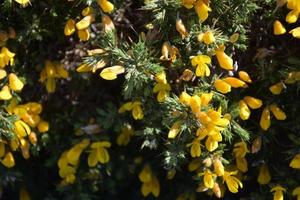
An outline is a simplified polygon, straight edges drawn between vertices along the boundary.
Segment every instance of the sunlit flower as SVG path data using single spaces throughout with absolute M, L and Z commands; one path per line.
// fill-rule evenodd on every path
M 279 185 L 278 186 L 272 187 L 271 192 L 274 192 L 274 195 L 273 200 L 283 200 L 284 198 L 283 193 L 284 191 L 285 193 L 286 189 Z
M 281 23 L 280 21 L 276 20 L 274 23 L 273 27 L 274 33 L 274 35 L 281 35 L 285 33 L 286 33 L 286 29 L 285 28 Z
M 224 174 L 223 179 L 225 182 L 230 192 L 235 193 L 239 192 L 238 191 L 238 187 L 243 188 L 243 185 L 241 181 L 237 178 L 231 175 L 235 175 L 238 173 L 236 172 L 229 172 L 225 171 Z
M 199 55 L 194 57 L 193 57 L 191 61 L 192 65 L 195 67 L 196 67 L 196 76 L 204 77 L 205 76 L 209 76 L 210 74 L 210 70 L 208 66 L 211 62 L 211 60 L 209 56 L 203 55 Z

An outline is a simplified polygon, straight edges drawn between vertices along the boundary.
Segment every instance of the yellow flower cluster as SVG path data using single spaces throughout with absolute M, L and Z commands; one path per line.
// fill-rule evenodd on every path
M 132 111 L 132 115 L 135 120 L 139 120 L 143 119 L 144 115 L 142 107 L 142 103 L 139 101 L 135 101 L 133 102 L 128 102 L 124 104 L 120 107 L 118 111 L 119 113 L 123 113 L 127 111 Z
M 248 152 L 249 154 L 249 151 L 245 142 L 239 142 L 234 145 L 233 153 L 234 153 L 236 161 L 236 165 L 239 170 L 244 173 L 248 171 L 248 165 L 247 161 L 245 157 Z
M 67 36 L 71 36 L 76 30 L 77 28 L 77 34 L 79 38 L 81 41 L 85 41 L 89 40 L 90 36 L 89 27 L 95 20 L 95 16 L 94 16 L 92 7 L 86 7 L 82 12 L 83 18 L 79 21 L 76 24 L 75 20 L 74 20 L 70 18 L 67 22 L 64 29 L 64 34 Z
M 287 6 L 287 8 L 291 11 L 287 14 L 286 18 L 286 22 L 290 24 L 295 23 L 297 22 L 300 11 L 300 2 L 297 0 L 286 0 Z M 273 27 L 274 31 L 274 35 L 281 35 L 286 33 L 286 30 L 282 23 L 278 20 L 277 19 L 274 23 Z M 293 37 L 300 39 L 300 26 L 289 31 L 290 35 L 291 33 Z
M 72 184 L 76 181 L 76 172 L 80 162 L 80 157 L 84 150 L 85 150 L 89 147 L 91 148 L 86 151 L 89 153 L 87 162 L 89 167 L 95 167 L 98 163 L 104 164 L 108 162 L 109 162 L 110 158 L 109 154 L 106 148 L 109 148 L 111 145 L 111 143 L 107 141 L 99 141 L 91 143 L 89 139 L 83 139 L 82 141 L 76 144 L 70 149 L 64 152 L 63 153 L 60 157 L 57 163 L 57 164 L 59 168 L 59 176 L 63 179 L 61 183 L 61 185 L 65 185 Z
M 62 64 L 55 62 L 50 61 L 46 61 L 45 66 L 41 72 L 40 74 L 40 78 L 39 80 L 46 85 L 46 88 L 48 93 L 52 93 L 55 92 L 56 88 L 56 80 L 62 78 L 66 79 L 69 75 L 68 71 L 65 69 L 64 68 Z
M 99 142 L 95 142 L 91 144 L 90 148 L 91 148 L 88 158 L 88 163 L 89 167 L 94 167 L 96 166 L 98 162 L 102 164 L 109 162 L 110 158 L 109 154 L 106 148 L 107 148 L 111 147 L 111 143 L 107 141 L 103 141 Z
M 89 139 L 85 139 L 80 142 L 81 143 L 76 144 L 70 149 L 64 152 L 63 152 L 58 161 L 59 172 L 59 176 L 63 179 L 61 183 L 63 185 L 72 184 L 75 182 L 76 178 L 75 174 L 79 163 L 80 156 L 84 149 L 86 149 L 90 143 L 90 141 Z
M 198 16 L 200 21 L 203 22 L 208 18 L 208 12 L 212 11 L 211 10 L 211 8 L 209 6 L 209 1 L 207 0 L 182 0 L 182 3 L 185 8 L 190 9 L 194 7 L 195 11 L 196 12 Z
M 14 167 L 15 163 L 13 155 L 11 152 L 20 149 L 25 160 L 30 158 L 30 145 L 36 145 L 37 139 L 36 133 L 31 129 L 36 128 L 40 133 L 47 132 L 49 128 L 49 124 L 45 121 L 39 116 L 42 111 L 42 105 L 38 103 L 34 102 L 30 102 L 25 104 L 19 104 L 18 106 L 16 99 L 13 98 L 10 103 L 6 108 L 7 112 L 11 115 L 17 116 L 18 118 L 14 123 L 14 127 L 13 131 L 15 132 L 15 136 L 11 141 L 5 140 L 1 140 L 0 145 L 0 157 L 5 157 L 1 161 L 4 166 L 9 167 Z
M 157 178 L 153 173 L 150 166 L 149 165 L 145 165 L 143 169 L 139 174 L 139 178 L 142 183 L 141 190 L 142 193 L 144 197 L 146 197 L 150 194 L 152 193 L 155 197 L 158 197 L 160 193 L 160 184 Z
M 170 90 L 171 92 L 171 87 L 167 82 L 166 75 L 164 71 L 160 72 L 155 75 L 155 79 L 157 83 L 155 85 L 153 89 L 153 93 L 157 93 L 157 101 L 161 103 L 162 102 L 164 102 L 169 95 Z

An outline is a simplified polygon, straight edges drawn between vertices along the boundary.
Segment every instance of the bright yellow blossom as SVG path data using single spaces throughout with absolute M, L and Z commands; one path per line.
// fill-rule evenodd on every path
M 110 2 L 107 0 L 97 0 L 98 5 L 100 6 L 103 11 L 103 12 L 107 13 L 111 13 L 114 9 L 114 5 Z
M 214 86 L 218 92 L 225 94 L 231 91 L 231 86 L 227 83 L 224 81 L 220 79 L 218 79 L 214 82 Z
M 236 172 L 229 172 L 225 171 L 224 174 L 223 179 L 225 182 L 230 192 L 235 193 L 239 192 L 238 191 L 238 187 L 243 188 L 243 185 L 241 181 L 237 178 L 231 175 L 235 175 L 238 173 Z
M 263 110 L 260 120 L 260 126 L 263 130 L 267 131 L 265 130 L 268 130 L 271 124 L 271 120 L 270 111 L 267 105 Z
M 273 27 L 274 33 L 274 35 L 281 35 L 285 33 L 286 33 L 286 29 L 284 27 L 281 23 L 280 21 L 276 20 L 274 23 Z
M 66 24 L 64 28 L 64 32 L 65 36 L 69 36 L 73 34 L 75 31 L 75 20 L 71 19 L 68 19 Z
M 277 95 L 279 95 L 282 91 L 284 88 L 284 84 L 282 82 L 278 82 L 280 83 L 277 83 L 269 87 L 269 91 L 270 90 L 272 94 Z
M 283 192 L 287 191 L 286 190 L 286 189 L 279 185 L 278 186 L 272 187 L 273 188 L 269 191 L 274 192 L 274 195 L 273 200 L 282 200 L 284 199 Z
M 250 83 L 252 83 L 252 81 L 248 73 L 244 71 L 239 71 L 238 74 L 240 79 L 245 82 Z
M 194 57 L 193 57 L 191 61 L 192 64 L 195 68 L 196 66 L 196 76 L 202 77 L 207 76 L 211 75 L 210 74 L 210 70 L 208 66 L 211 62 L 211 58 L 209 56 L 205 55 L 199 55 Z
M 263 103 L 262 102 L 260 99 L 249 96 L 245 96 L 243 99 L 246 103 L 251 109 L 257 109 L 261 107 Z
M 1 162 L 5 167 L 10 168 L 15 166 L 15 161 L 12 153 L 11 152 L 7 152 L 3 159 L 2 158 Z
M 11 73 L 10 73 L 8 77 L 9 79 L 9 87 L 14 91 L 21 91 L 23 89 L 24 83 L 15 75 L 17 74 Z

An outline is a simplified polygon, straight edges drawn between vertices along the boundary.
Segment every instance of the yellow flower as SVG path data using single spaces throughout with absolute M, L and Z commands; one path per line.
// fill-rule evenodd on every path
M 5 70 L 1 69 L 0 70 L 0 80 L 1 80 L 7 76 L 7 74 Z
M 265 164 L 264 164 L 260 166 L 259 173 L 257 180 L 259 184 L 264 185 L 269 183 L 271 179 L 271 177 L 268 166 Z
M 134 103 L 133 101 L 132 108 L 132 115 L 135 120 L 139 120 L 143 119 L 144 116 L 143 111 L 141 106 L 141 102 L 137 101 L 135 101 Z
M 212 31 L 209 31 L 205 32 L 202 39 L 205 44 L 209 45 L 215 42 L 215 38 Z
M 300 186 L 299 186 L 293 190 L 292 195 L 297 197 L 297 200 L 300 200 Z
M 233 151 L 235 155 L 236 158 L 239 158 L 237 157 L 241 158 L 245 157 L 248 152 L 249 154 L 249 151 L 247 145 L 244 141 L 240 142 L 239 142 L 235 144 L 234 143 L 234 147 Z
M 201 98 L 197 95 L 193 95 L 190 99 L 190 107 L 192 111 L 193 112 L 195 113 L 200 112 L 201 108 Z
M 77 164 L 79 160 L 79 158 L 83 150 L 90 144 L 90 140 L 89 139 L 85 139 L 83 140 L 79 143 L 75 145 L 67 152 L 66 156 L 67 162 L 73 165 L 73 166 L 77 165 Z
M 97 0 L 98 5 L 100 6 L 103 11 L 103 12 L 107 13 L 111 13 L 114 9 L 114 5 L 110 2 L 106 0 Z
M 82 10 L 82 14 L 83 16 L 87 16 L 93 14 L 94 13 L 94 9 L 90 6 L 87 7 Z
M 252 83 L 252 81 L 248 73 L 244 71 L 239 71 L 238 74 L 240 79 L 245 82 L 250 83 Z
M 79 30 L 87 29 L 90 25 L 95 19 L 94 15 L 90 14 L 90 15 L 85 16 L 83 19 L 76 23 L 76 28 Z
M 160 185 L 158 180 L 156 176 L 153 174 L 151 169 L 149 165 L 145 165 L 143 169 L 139 174 L 139 178 L 142 183 L 143 183 L 141 187 L 141 191 L 144 197 L 148 196 L 151 192 L 155 197 L 158 197 L 160 193 Z
M 26 5 L 30 3 L 30 0 L 15 0 L 15 1 L 25 7 Z
M 299 11 L 295 10 L 291 10 L 287 15 L 286 18 L 286 22 L 291 23 L 289 24 L 294 23 L 298 20 L 299 15 Z
M 237 78 L 233 77 L 227 77 L 222 80 L 224 81 L 230 85 L 231 87 L 236 88 L 245 87 L 247 84 L 243 81 Z
M 160 102 L 164 102 L 169 95 L 169 91 L 171 90 L 171 86 L 167 83 L 159 83 L 155 84 L 155 85 L 153 89 L 153 93 L 158 93 L 157 96 L 157 101 Z
M 249 108 L 245 102 L 244 100 L 240 100 L 239 103 L 239 115 L 242 120 L 248 120 L 250 116 L 251 112 Z
M 248 165 L 247 161 L 245 157 L 237 157 L 236 159 L 236 163 L 237 167 L 240 171 L 244 173 L 248 171 Z
M 108 67 L 106 68 L 101 71 L 100 75 L 103 79 L 108 80 L 113 80 L 117 78 L 117 75 L 121 74 L 125 72 L 125 68 L 124 67 L 119 65 L 114 65 L 116 66 Z
M 176 121 L 172 126 L 169 131 L 168 136 L 169 139 L 174 139 L 178 134 L 179 132 L 180 134 L 181 128 L 181 123 L 180 121 Z
M 223 176 L 225 171 L 224 172 L 224 167 L 221 161 L 219 160 L 221 159 L 215 159 L 213 163 L 215 174 L 216 172 L 217 176 Z
M 268 106 L 266 106 L 263 111 L 260 119 L 260 125 L 262 129 L 266 131 L 267 130 L 268 130 L 271 124 L 270 116 L 270 112 Z
M 286 119 L 286 115 L 277 105 L 273 103 L 273 105 L 272 103 L 269 107 L 271 111 L 277 120 L 284 120 Z
M 182 0 L 182 2 L 183 6 L 187 8 L 188 9 L 189 9 L 193 8 L 194 4 L 196 1 L 197 0 Z
M 233 70 L 233 62 L 232 58 L 227 55 L 223 50 L 219 50 L 219 49 L 215 51 L 217 59 L 221 68 L 228 70 Z
M 203 22 L 208 18 L 208 12 L 212 11 L 211 10 L 211 8 L 202 0 L 197 0 L 195 4 L 194 3 L 194 7 L 200 21 Z
M 274 195 L 273 200 L 282 200 L 284 199 L 283 192 L 287 191 L 286 190 L 286 189 L 279 185 L 278 186 L 272 187 L 271 192 L 275 192 Z
M 0 54 L 0 67 L 3 68 L 8 65 L 13 65 L 14 63 L 14 59 L 15 53 L 11 52 L 8 48 L 4 47 L 2 47 Z
M 139 174 L 139 178 L 141 182 L 150 182 L 152 178 L 152 173 L 151 169 L 149 165 L 145 165 L 143 169 Z
M 216 175 L 211 172 L 212 171 L 206 170 L 204 172 L 203 182 L 205 187 L 208 188 L 212 189 L 214 185 L 215 181 L 215 179 L 214 181 Z
M 281 23 L 280 21 L 276 20 L 274 23 L 273 27 L 274 33 L 274 35 L 281 35 L 285 33 L 286 33 L 286 29 L 285 28 Z
M 233 176 L 231 176 L 237 174 L 237 172 L 229 172 L 225 171 L 224 174 L 223 179 L 225 182 L 230 192 L 235 193 L 239 192 L 238 191 L 238 187 L 243 188 L 243 185 L 241 181 L 237 178 Z
M 270 90 L 272 94 L 277 95 L 279 95 L 282 91 L 284 88 L 284 84 L 282 82 L 278 82 L 280 83 L 277 83 L 269 87 L 269 91 Z
M 20 191 L 19 196 L 19 200 L 31 200 L 31 199 L 27 191 L 27 189 L 26 191 L 23 187 Z
M 1 162 L 5 167 L 9 168 L 14 167 L 15 163 L 15 161 L 12 153 L 11 152 L 7 152 L 3 159 L 2 158 Z
M 210 93 L 202 93 L 200 97 L 201 99 L 201 105 L 204 106 L 208 106 L 213 97 L 213 93 L 212 92 Z
M 19 137 L 21 138 L 26 136 L 30 134 L 31 130 L 29 126 L 24 122 L 22 120 L 18 120 L 14 122 L 14 130 L 15 132 L 18 136 Z
M 261 107 L 263 103 L 262 102 L 260 99 L 249 96 L 245 96 L 243 99 L 246 103 L 251 109 L 257 109 Z
M 119 136 L 117 138 L 117 144 L 120 146 L 125 146 L 130 142 L 130 138 L 131 138 L 134 132 L 133 128 L 128 124 L 126 125 L 122 128 L 121 134 L 119 134 Z
M 179 102 L 185 105 L 190 105 L 190 101 L 191 97 L 188 93 L 184 92 L 182 92 L 179 98 Z
M 99 161 L 102 164 L 109 162 L 110 158 L 109 154 L 106 148 L 107 148 L 111 147 L 111 143 L 107 141 L 104 141 L 100 142 L 95 142 L 91 144 L 91 149 L 92 149 L 88 157 L 88 163 L 89 167 L 95 167 Z
M 214 86 L 218 92 L 225 94 L 231 91 L 231 86 L 229 84 L 222 80 L 218 79 L 214 82 Z
M 37 127 L 39 132 L 42 133 L 47 132 L 49 129 L 49 123 L 45 121 L 41 120 L 38 124 Z
M 300 169 L 300 154 L 297 154 L 297 156 L 296 154 L 290 163 L 289 166 L 292 168 L 296 169 Z
M 190 153 L 193 158 L 196 157 L 200 157 L 201 153 L 201 146 L 199 140 L 195 139 L 192 143 L 190 151 Z
M 88 41 L 90 37 L 90 33 L 88 29 L 81 29 L 83 30 L 78 30 L 77 33 L 78 36 L 81 41 Z
M 184 25 L 181 19 L 178 18 L 176 21 L 176 29 L 181 35 L 182 39 L 186 38 L 189 34 Z
M 211 62 L 211 58 L 209 56 L 205 55 L 200 55 L 193 57 L 191 61 L 191 62 L 194 67 L 198 67 L 196 69 L 196 76 L 204 77 L 205 76 L 209 76 L 210 74 L 210 70 L 208 66 Z
M 300 12 L 300 2 L 297 0 L 287 0 L 287 8 L 292 10 L 296 10 Z
M 5 86 L 1 89 L 0 94 L 0 100 L 8 100 L 12 98 L 12 96 L 10 90 L 8 86 Z
M 75 31 L 75 21 L 72 19 L 68 19 L 68 20 L 64 28 L 64 32 L 65 36 L 69 36 L 73 34 Z
M 300 39 L 300 27 L 298 27 L 293 29 L 289 32 L 289 33 L 293 35 L 293 37 Z
M 9 79 L 9 87 L 14 91 L 20 91 L 22 90 L 24 85 L 22 81 L 20 81 L 20 80 L 14 73 L 10 73 L 8 77 Z

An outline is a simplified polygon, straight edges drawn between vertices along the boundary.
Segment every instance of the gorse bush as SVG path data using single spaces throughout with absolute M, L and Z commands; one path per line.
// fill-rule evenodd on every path
M 0 122 L 1 198 L 6 199 L 137 199 L 168 199 L 185 200 L 208 199 L 250 199 L 265 200 L 300 199 L 300 92 L 300 24 L 298 18 L 300 11 L 300 1 L 296 0 L 144 0 L 77 0 L 4 0 L 0 5 Z

